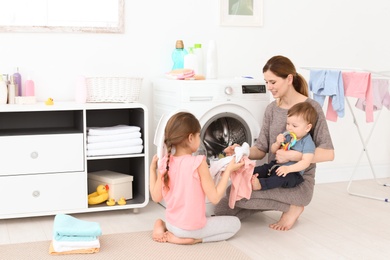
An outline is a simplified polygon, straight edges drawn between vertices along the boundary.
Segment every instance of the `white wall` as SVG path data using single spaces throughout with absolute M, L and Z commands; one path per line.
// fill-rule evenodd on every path
M 36 95 L 41 102 L 51 96 L 55 100 L 72 100 L 74 96 L 74 82 L 77 75 L 95 76 L 132 75 L 145 77 L 140 102 L 146 104 L 152 113 L 151 98 L 152 80 L 170 70 L 172 63 L 170 55 L 177 39 L 182 39 L 187 46 L 202 42 L 205 52 L 210 39 L 217 41 L 219 60 L 219 77 L 232 77 L 240 75 L 251 75 L 258 78 L 262 78 L 261 68 L 271 56 L 281 54 L 289 57 L 295 64 L 299 72 L 308 77 L 308 72 L 299 67 L 308 66 L 360 68 L 381 71 L 390 71 L 390 59 L 388 29 L 390 22 L 390 0 L 374 0 L 369 2 L 361 0 L 334 0 L 322 1 L 302 0 L 298 1 L 284 0 L 275 1 L 264 0 L 264 26 L 260 28 L 244 27 L 219 27 L 219 0 L 172 0 L 168 1 L 152 0 L 134 1 L 126 0 L 126 34 L 24 33 L 0 33 L 0 48 L 1 54 L 0 73 L 13 73 L 15 67 L 19 67 L 24 80 L 31 73 L 36 85 Z M 348 180 L 362 148 L 350 111 L 347 109 L 345 118 L 339 119 L 337 123 L 329 122 L 336 151 L 336 161 L 318 164 L 317 182 Z M 376 172 L 380 176 L 390 176 L 390 134 L 389 110 L 383 109 L 368 146 Z M 368 135 L 373 124 L 365 124 L 363 111 L 355 111 L 364 138 Z M 357 174 L 359 178 L 368 178 L 372 176 L 364 155 Z

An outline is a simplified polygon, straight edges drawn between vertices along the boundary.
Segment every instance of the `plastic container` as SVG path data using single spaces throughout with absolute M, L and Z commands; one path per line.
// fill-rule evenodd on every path
M 184 67 L 184 56 L 188 54 L 187 50 L 185 49 L 184 48 L 184 44 L 182 40 L 177 40 L 175 49 L 172 54 L 173 65 L 172 70 L 179 69 L 183 69 Z
M 25 96 L 35 96 L 35 86 L 34 82 L 30 77 L 27 81 L 26 79 L 25 88 Z
M 188 54 L 184 56 L 184 69 L 189 69 L 194 70 L 194 73 L 197 74 L 198 67 L 197 63 L 197 59 L 196 55 L 195 55 L 192 47 L 189 47 L 189 49 Z
M 16 87 L 14 83 L 14 79 L 15 78 L 11 77 L 10 84 L 8 86 L 8 104 L 15 104 L 16 88 Z
M 13 77 L 14 83 L 16 87 L 16 91 L 15 96 L 22 96 L 22 81 L 21 74 L 19 72 L 19 68 L 17 68 L 15 74 L 14 72 Z
M 209 79 L 216 79 L 218 75 L 218 59 L 216 42 L 213 40 L 212 39 L 209 43 L 206 60 L 206 78 Z
M 122 196 L 126 199 L 132 199 L 133 195 L 132 188 L 133 176 L 117 172 L 106 170 L 102 170 L 104 171 L 100 171 L 88 173 L 88 192 L 89 194 L 96 191 L 97 186 L 102 184 L 105 185 L 107 184 L 109 187 L 108 194 L 109 192 L 109 198 L 114 198 L 117 202 Z
M 75 99 L 76 102 L 79 103 L 86 103 L 87 99 L 87 93 L 86 78 L 83 76 L 78 76 L 76 80 Z
M 201 47 L 203 46 L 199 43 L 194 45 L 194 54 L 196 55 L 197 59 L 197 69 L 195 69 L 195 74 L 202 75 L 204 75 L 204 57 L 203 51 Z
M 7 84 L 6 80 L 3 79 L 3 75 L 0 74 L 0 104 L 7 104 L 8 93 L 6 92 L 8 92 L 7 88 Z

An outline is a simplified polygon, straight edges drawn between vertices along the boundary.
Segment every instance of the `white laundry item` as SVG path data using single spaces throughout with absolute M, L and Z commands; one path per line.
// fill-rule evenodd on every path
M 52 242 L 52 243 L 54 251 L 59 252 L 63 252 L 75 250 L 89 249 L 92 248 L 100 248 L 100 242 L 98 238 L 94 240 L 88 241 L 61 241 L 55 240 L 53 237 Z
M 111 135 L 104 135 L 98 136 L 100 135 L 93 136 L 87 135 L 87 141 L 88 143 L 103 142 L 117 141 L 121 141 L 129 139 L 140 138 L 141 136 L 141 132 L 134 132 L 132 133 L 119 134 Z
M 141 145 L 143 144 L 143 140 L 140 138 L 135 138 L 133 139 L 129 139 L 117 141 L 101 142 L 91 143 L 87 143 L 87 149 L 93 150 L 100 149 L 115 148 L 124 147 L 128 147 Z
M 136 126 L 120 125 L 115 125 L 117 126 L 107 127 L 91 127 L 87 129 L 88 131 L 88 135 L 108 135 L 121 134 L 128 133 L 139 132 L 140 131 L 140 127 Z
M 143 145 L 137 145 L 139 146 L 125 147 L 115 148 L 101 149 L 97 149 L 87 150 L 87 156 L 96 156 L 111 155 L 128 154 L 141 153 L 143 149 Z
M 250 147 L 248 143 L 244 142 L 242 145 L 242 146 L 235 147 L 234 152 L 235 150 L 236 159 L 236 163 L 240 162 L 244 155 L 249 157 L 250 149 Z
M 211 176 L 214 180 L 215 184 L 219 183 L 220 175 L 226 168 L 226 167 L 232 159 L 235 156 L 228 156 L 218 160 L 214 160 L 210 161 L 210 167 L 209 169 Z

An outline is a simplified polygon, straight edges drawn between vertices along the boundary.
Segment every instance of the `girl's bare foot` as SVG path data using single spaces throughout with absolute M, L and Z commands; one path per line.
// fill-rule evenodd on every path
M 288 211 L 283 213 L 280 219 L 277 223 L 271 224 L 270 223 L 269 227 L 275 230 L 284 231 L 290 230 L 301 214 L 303 212 L 304 208 L 303 206 L 299 206 L 291 205 Z
M 177 244 L 185 245 L 189 245 L 199 243 L 203 241 L 201 239 L 187 238 L 181 238 L 177 237 L 172 233 L 168 231 L 166 231 L 165 234 L 165 236 L 167 240 L 166 242 Z
M 252 190 L 261 190 L 261 185 L 259 179 L 257 178 L 258 176 L 257 172 L 256 174 L 252 175 L 251 180 Z
M 155 222 L 154 226 L 153 231 L 152 237 L 154 241 L 159 242 L 167 242 L 167 238 L 165 232 L 166 234 L 167 228 L 166 230 L 165 222 L 160 219 L 157 219 Z

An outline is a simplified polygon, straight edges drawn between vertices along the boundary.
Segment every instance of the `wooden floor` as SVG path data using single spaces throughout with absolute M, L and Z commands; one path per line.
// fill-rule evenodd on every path
M 247 253 L 252 259 L 390 259 L 390 204 L 382 201 L 353 196 L 347 193 L 347 183 L 320 184 L 316 185 L 314 198 L 309 206 L 305 210 L 292 230 L 285 232 L 271 230 L 267 226 L 280 218 L 280 212 L 272 212 L 258 213 L 242 221 L 242 229 L 228 242 Z M 151 230 L 155 219 L 163 217 L 164 208 L 152 202 L 148 206 L 140 210 L 139 214 L 134 214 L 132 210 L 78 214 L 72 215 L 78 218 L 90 221 L 96 221 L 100 223 L 104 234 Z M 0 220 L 0 244 L 20 243 L 24 242 L 50 240 L 52 232 L 53 216 Z M 372 180 L 352 182 L 351 191 L 362 192 L 370 196 L 390 197 L 390 187 L 382 187 Z M 382 181 L 390 183 L 390 178 Z

